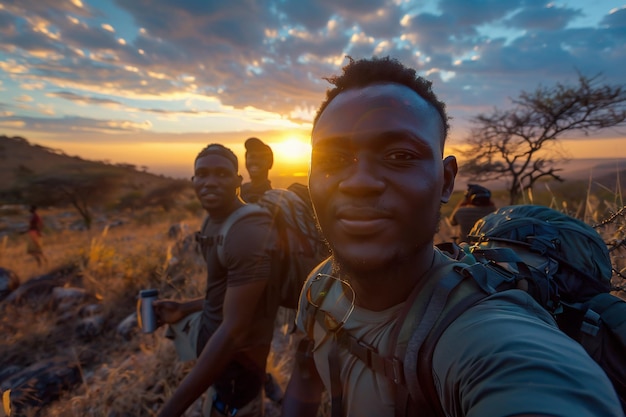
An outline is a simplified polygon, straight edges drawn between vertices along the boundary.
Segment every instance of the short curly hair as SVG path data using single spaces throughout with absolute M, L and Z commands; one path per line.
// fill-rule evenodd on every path
M 404 65 L 394 58 L 386 57 L 354 60 L 351 56 L 347 56 L 350 62 L 342 68 L 343 74 L 324 78 L 335 87 L 326 90 L 326 98 L 321 104 L 314 119 L 313 126 L 315 126 L 322 113 L 333 99 L 341 93 L 351 89 L 363 88 L 371 85 L 383 83 L 394 83 L 406 86 L 415 92 L 434 107 L 441 117 L 444 128 L 444 141 L 447 136 L 449 128 L 449 122 L 444 103 L 440 101 L 432 90 L 432 82 L 417 75 L 415 70 Z

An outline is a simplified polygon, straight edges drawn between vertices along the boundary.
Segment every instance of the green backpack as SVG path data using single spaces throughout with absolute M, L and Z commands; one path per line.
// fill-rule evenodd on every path
M 613 269 L 606 243 L 592 227 L 579 220 L 547 207 L 532 205 L 519 205 L 501 208 L 476 222 L 469 234 L 472 255 L 479 262 L 522 266 L 518 272 L 529 284 L 528 293 L 552 314 L 561 330 L 582 345 L 590 356 L 601 366 L 611 380 L 626 414 L 626 301 L 612 294 L 611 290 L 618 290 L 611 285 Z M 512 248 L 523 262 L 499 255 L 503 247 Z

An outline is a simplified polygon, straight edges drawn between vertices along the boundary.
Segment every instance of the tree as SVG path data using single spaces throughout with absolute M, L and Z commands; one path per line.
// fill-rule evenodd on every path
M 460 173 L 477 182 L 505 179 L 511 204 L 515 204 L 524 189 L 531 189 L 540 178 L 550 178 L 562 182 L 563 178 L 557 174 L 561 171 L 557 164 L 567 159 L 558 153 L 557 140 L 567 133 L 581 133 L 585 135 L 605 129 L 622 125 L 626 122 L 626 90 L 621 86 L 602 85 L 598 76 L 588 77 L 578 73 L 578 84 L 569 86 L 559 83 L 550 88 L 540 86 L 532 93 L 522 92 L 518 98 L 512 100 L 513 108 L 506 110 L 495 109 L 491 114 L 481 114 L 471 120 L 473 127 L 466 141 L 469 147 L 456 152 L 466 161 L 460 165 Z
M 174 180 L 174 181 L 164 184 L 153 189 L 143 198 L 143 205 L 152 207 L 159 206 L 166 212 L 171 210 L 177 203 L 180 199 L 180 194 L 184 192 L 190 188 L 190 185 L 188 181 L 178 180 Z
M 107 200 L 117 188 L 121 178 L 119 174 L 106 169 L 65 169 L 57 169 L 57 170 L 31 176 L 22 180 L 24 184 L 25 198 L 29 203 L 42 206 L 56 206 L 70 204 L 76 209 L 83 219 L 87 230 L 91 228 L 93 218 L 92 207 Z

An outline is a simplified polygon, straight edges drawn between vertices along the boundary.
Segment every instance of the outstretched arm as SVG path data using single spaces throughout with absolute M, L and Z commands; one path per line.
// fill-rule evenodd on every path
M 202 310 L 204 300 L 201 298 L 182 302 L 166 299 L 156 300 L 152 303 L 157 319 L 158 326 L 165 324 L 173 324 L 183 319 L 188 315 Z
M 227 288 L 223 308 L 223 321 L 204 347 L 195 365 L 187 376 L 183 380 L 180 385 L 158 414 L 161 417 L 172 417 L 181 416 L 184 412 L 195 400 L 201 396 L 223 371 L 225 367 L 231 360 L 235 353 L 239 352 L 245 348 L 247 331 L 254 319 L 254 314 L 258 303 L 263 295 L 267 280 L 257 280 L 245 284 Z
M 312 353 L 309 345 L 311 342 L 305 338 L 299 344 L 296 354 L 296 359 L 290 380 L 284 396 L 282 414 L 285 417 L 314 417 L 317 415 L 323 389 L 323 384 L 315 366 Z

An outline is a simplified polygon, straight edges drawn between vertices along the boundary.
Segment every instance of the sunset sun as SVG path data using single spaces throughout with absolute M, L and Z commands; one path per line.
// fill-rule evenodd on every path
M 281 164 L 288 165 L 308 165 L 310 157 L 311 147 L 307 138 L 301 137 L 294 137 L 296 136 L 287 138 L 281 142 L 276 143 L 271 146 L 274 151 L 276 161 L 277 159 Z

